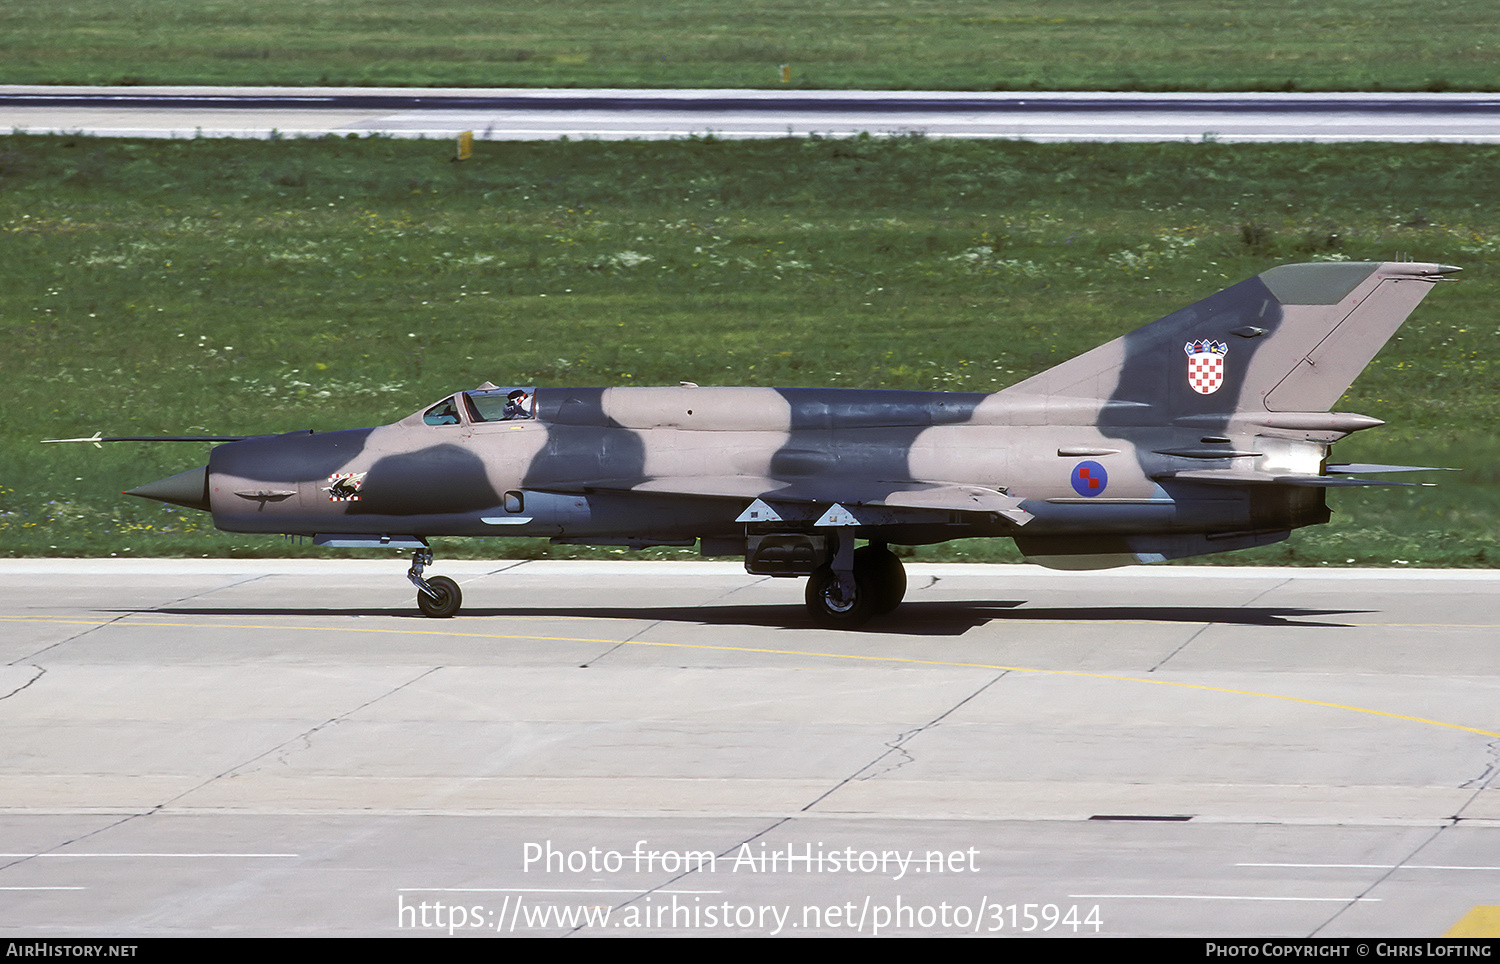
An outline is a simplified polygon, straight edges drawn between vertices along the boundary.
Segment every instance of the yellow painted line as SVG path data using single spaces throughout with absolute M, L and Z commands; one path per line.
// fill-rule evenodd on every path
M 1475 906 L 1451 928 L 1441 936 L 1445 938 L 1500 938 L 1500 906 Z
M 1341 710 L 1498 738 L 1500 732 L 1386 711 L 1301 697 L 1166 680 L 1077 671 L 1033 668 L 984 663 L 922 659 L 905 657 L 706 644 L 596 638 L 466 632 L 446 630 L 386 629 L 367 627 L 348 627 L 135 621 L 123 619 L 101 621 L 47 617 L 0 616 L 0 620 L 117 627 L 264 630 L 283 632 L 305 629 L 314 631 L 505 640 L 519 640 L 624 645 L 831 659 L 992 670 L 1151 684 L 1199 691 L 1277 700 L 1322 708 Z
M 1367 624 L 1358 624 L 1357 628 L 1409 628 L 1472 629 L 1489 629 L 1500 628 L 1500 624 L 1450 624 L 1428 623 L 1371 623 Z
M 1130 625 L 1196 625 L 1193 620 L 1149 619 L 1069 620 L 1063 619 L 1026 618 L 1023 610 L 1009 610 L 1001 614 L 988 616 L 996 622 L 1018 622 L 1041 625 L 1075 625 L 1081 621 L 1093 624 Z M 1328 629 L 1333 628 L 1364 629 L 1383 628 L 1487 629 L 1500 629 L 1500 623 L 1479 624 L 1363 622 L 1344 626 L 1306 625 L 1310 628 Z M 1262 628 L 1262 624 L 1224 623 L 1214 623 L 1225 628 L 1247 625 L 1253 628 Z M 1284 624 L 1291 628 L 1300 624 L 1290 620 Z M 1315 614 L 1306 618 L 1318 618 Z

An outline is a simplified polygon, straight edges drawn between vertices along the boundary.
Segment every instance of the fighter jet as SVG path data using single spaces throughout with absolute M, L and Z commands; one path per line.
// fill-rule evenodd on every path
M 449 618 L 461 609 L 460 587 L 448 577 L 424 577 L 433 536 L 544 536 L 561 545 L 700 546 L 703 556 L 741 556 L 749 573 L 806 579 L 805 603 L 817 623 L 852 626 L 897 608 L 907 588 L 903 566 L 891 548 L 973 537 L 1011 537 L 1028 560 L 1059 569 L 1089 569 L 1215 553 L 1278 542 L 1295 528 L 1327 522 L 1326 488 L 1390 483 L 1359 476 L 1419 467 L 1327 464 L 1331 443 L 1382 421 L 1329 410 L 1435 283 L 1459 269 L 1439 264 L 1327 262 L 1275 267 L 997 393 L 727 387 L 591 388 L 486 384 L 450 396 L 380 428 L 236 438 L 214 447 L 206 465 L 133 489 L 132 495 L 202 510 L 225 532 L 302 534 L 327 547 L 389 546 L 413 550 L 410 579 L 423 614 Z

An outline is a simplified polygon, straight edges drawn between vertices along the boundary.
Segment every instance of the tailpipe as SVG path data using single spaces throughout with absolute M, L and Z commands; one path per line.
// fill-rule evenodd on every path
M 183 506 L 204 511 L 211 511 L 208 487 L 208 466 L 204 465 L 179 474 L 128 490 L 124 494 Z

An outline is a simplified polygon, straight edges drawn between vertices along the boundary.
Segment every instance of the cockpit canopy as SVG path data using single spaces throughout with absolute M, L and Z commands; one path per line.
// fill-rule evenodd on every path
M 484 388 L 458 393 L 434 405 L 423 413 L 422 420 L 424 424 L 435 426 L 504 421 L 535 418 L 535 388 L 531 386 L 503 388 Z

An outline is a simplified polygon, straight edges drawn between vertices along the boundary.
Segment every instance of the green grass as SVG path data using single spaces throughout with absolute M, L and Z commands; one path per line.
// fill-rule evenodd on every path
M 754 88 L 781 87 L 780 65 L 792 67 L 792 87 L 990 90 L 1495 90 L 1499 31 L 1492 4 L 1478 0 L 1440 0 L 1419 6 L 1361 0 L 1240 4 L 1186 0 L 1136 4 L 1105 0 L 887 0 L 877 3 L 836 0 L 767 0 L 732 5 L 714 0 L 575 0 L 568 2 L 453 0 L 255 0 L 12 0 L 0 7 L 0 83 L 215 84 Z
M 1388 421 L 1339 445 L 1338 459 L 1460 466 L 1436 488 L 1334 492 L 1335 525 L 1301 531 L 1290 543 L 1215 561 L 1493 566 L 1500 558 L 1500 384 L 1493 355 L 1500 235 L 1500 149 L 1451 145 L 1048 145 L 896 139 L 486 144 L 465 164 L 447 161 L 451 145 L 378 139 L 259 142 L 151 142 L 0 136 L 0 379 L 8 389 L 0 435 L 0 552 L 12 555 L 309 553 L 275 540 L 213 533 L 205 516 L 115 494 L 203 462 L 204 446 L 40 447 L 37 439 L 93 434 L 250 433 L 381 425 L 480 381 L 550 385 L 735 384 L 995 390 L 1276 263 L 1313 258 L 1389 259 L 1398 253 L 1465 266 L 1462 282 L 1439 286 L 1338 407 Z M 920 558 L 1015 558 L 1007 541 L 921 549 Z M 538 545 L 452 540 L 440 554 L 574 553 Z

